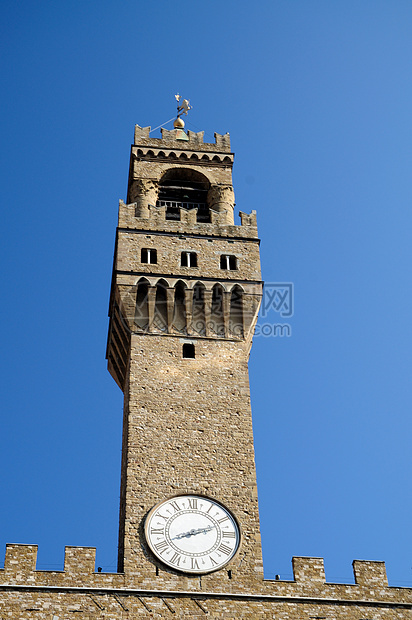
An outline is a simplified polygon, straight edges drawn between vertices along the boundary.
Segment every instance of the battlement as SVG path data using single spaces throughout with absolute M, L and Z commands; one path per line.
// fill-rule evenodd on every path
M 95 572 L 95 547 L 65 547 L 64 571 L 50 571 L 36 570 L 37 545 L 8 544 L 6 549 L 5 566 L 0 572 L 0 616 L 25 619 L 33 618 L 32 612 L 43 612 L 42 617 L 58 620 L 68 617 L 67 612 L 82 613 L 94 618 L 103 609 L 114 620 L 123 620 L 125 611 L 130 613 L 127 617 L 146 617 L 156 610 L 157 617 L 198 617 L 221 612 L 222 606 L 232 618 L 282 617 L 297 620 L 303 618 L 377 618 L 377 610 L 380 618 L 404 618 L 412 609 L 412 588 L 389 587 L 384 562 L 353 561 L 355 584 L 326 583 L 323 558 L 293 557 L 294 581 L 265 580 L 259 576 L 237 577 L 237 565 L 233 562 L 225 583 L 217 583 L 215 573 L 201 576 L 186 576 L 183 589 L 178 584 L 178 577 L 163 569 L 143 577 L 134 572 L 128 574 Z
M 217 211 L 210 208 L 210 222 L 197 222 L 197 208 L 187 209 L 180 206 L 180 220 L 167 220 L 167 205 L 148 204 L 146 209 L 142 210 L 138 202 L 126 203 L 119 199 L 119 213 L 118 224 L 119 228 L 172 232 L 176 234 L 193 233 L 208 236 L 227 236 L 247 238 L 258 238 L 256 211 L 252 210 L 250 214 L 239 212 L 241 224 L 237 225 L 228 223 L 227 211 Z
M 229 133 L 224 134 L 214 133 L 215 143 L 204 143 L 204 131 L 197 132 L 189 131 L 186 132 L 182 129 L 175 129 L 169 130 L 162 128 L 161 130 L 162 138 L 150 138 L 151 127 L 142 127 L 135 125 L 134 144 L 137 146 L 150 146 L 155 147 L 170 146 L 175 144 L 180 148 L 185 148 L 195 150 L 230 153 L 230 137 Z
M 383 587 L 388 587 L 388 582 L 385 564 L 383 561 L 376 561 L 354 560 L 352 564 L 355 582 L 356 585 L 364 586 L 369 588 L 374 587 L 380 588 Z M 323 558 L 301 557 L 297 556 L 292 558 L 294 581 L 301 584 L 316 584 L 320 585 L 326 583 L 324 564 Z
M 38 545 L 6 544 L 6 550 L 4 568 L 0 570 L 0 585 L 13 584 L 27 585 L 31 584 L 44 585 L 58 585 L 68 579 L 74 579 L 79 586 L 86 586 L 96 584 L 96 577 L 102 585 L 113 584 L 113 578 L 120 585 L 124 575 L 120 573 L 102 573 L 95 570 L 95 559 L 96 551 L 95 547 L 65 546 L 64 571 L 52 571 L 36 570 L 36 564 Z M 349 601 L 352 594 L 361 587 L 367 589 L 373 599 L 373 590 L 381 592 L 382 588 L 390 588 L 387 577 L 385 563 L 381 561 L 354 560 L 352 565 L 354 574 L 355 584 L 331 584 L 326 582 L 323 558 L 305 557 L 292 557 L 293 581 L 261 580 L 262 589 L 259 593 L 273 594 L 282 592 L 292 594 L 295 587 L 304 587 L 307 592 L 327 586 L 327 593 L 331 596 L 331 589 L 344 587 Z M 236 591 L 236 568 L 234 568 L 231 584 Z M 402 588 L 403 591 L 412 591 L 410 588 Z M 205 584 L 209 576 L 204 576 Z

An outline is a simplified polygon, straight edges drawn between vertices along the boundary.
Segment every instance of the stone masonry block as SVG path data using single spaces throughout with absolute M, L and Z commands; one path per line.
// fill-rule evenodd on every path
M 381 561 L 370 561 L 354 560 L 352 564 L 354 573 L 355 581 L 356 585 L 363 585 L 371 587 L 374 586 L 388 586 L 388 582 L 385 563 Z
M 324 562 L 323 558 L 299 557 L 293 557 L 292 560 L 294 579 L 296 582 L 317 583 L 325 583 L 325 579 Z
M 27 575 L 27 574 L 35 571 L 36 567 L 37 549 L 38 549 L 37 545 L 7 544 L 6 547 L 6 551 L 4 567 L 5 573 L 16 576 L 22 574 Z
M 93 573 L 95 569 L 95 559 L 96 549 L 92 547 L 80 547 L 66 546 L 65 551 L 64 571 L 67 573 L 73 573 L 85 575 Z

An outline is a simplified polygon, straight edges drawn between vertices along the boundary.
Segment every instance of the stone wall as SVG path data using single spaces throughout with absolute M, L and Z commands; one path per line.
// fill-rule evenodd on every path
M 259 581 L 252 588 L 247 586 L 240 588 L 233 587 L 234 580 L 228 580 L 224 588 L 211 591 L 200 577 L 187 578 L 184 589 L 178 590 L 159 588 L 157 577 L 153 574 L 151 587 L 138 588 L 122 574 L 94 572 L 95 549 L 82 547 L 66 547 L 64 571 L 35 571 L 37 547 L 33 545 L 7 545 L 4 571 L 0 569 L 0 618 L 16 620 L 71 620 L 75 617 L 84 620 L 132 620 L 136 618 L 181 618 L 248 619 L 307 620 L 317 618 L 340 620 L 410 620 L 412 616 L 412 589 L 388 587 L 384 562 L 357 561 L 353 563 L 355 583 L 350 585 L 325 583 L 323 561 L 319 558 L 293 558 L 294 581 Z

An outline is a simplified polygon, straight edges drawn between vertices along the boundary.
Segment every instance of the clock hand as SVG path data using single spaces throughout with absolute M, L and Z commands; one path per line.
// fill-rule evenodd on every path
M 180 539 L 186 537 L 188 538 L 194 535 L 196 535 L 200 533 L 205 533 L 211 530 L 215 527 L 214 525 L 210 525 L 204 528 L 193 529 L 188 532 L 183 533 L 176 536 L 171 540 L 177 539 Z

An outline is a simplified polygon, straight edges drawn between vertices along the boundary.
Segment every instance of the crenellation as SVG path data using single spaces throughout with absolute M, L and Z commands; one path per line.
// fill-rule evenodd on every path
M 376 561 L 354 560 L 352 564 L 356 584 L 359 585 L 371 587 L 379 587 L 388 586 L 388 582 L 385 563 L 382 561 Z
M 241 220 L 241 226 L 244 226 L 254 228 L 257 230 L 257 225 L 256 210 L 252 210 L 250 214 L 245 213 L 241 211 L 239 211 L 239 216 Z
M 80 575 L 88 575 L 94 573 L 95 569 L 95 561 L 96 549 L 92 547 L 66 546 L 65 548 L 64 571 L 69 574 Z
M 252 238 L 258 240 L 258 234 L 256 222 L 256 212 L 252 211 L 250 215 L 240 212 L 241 224 L 228 223 L 227 209 L 220 211 L 210 209 L 211 223 L 197 223 L 197 209 L 189 209 L 181 208 L 181 219 L 177 221 L 167 221 L 166 216 L 166 206 L 159 206 L 155 204 L 152 196 L 150 203 L 148 198 L 146 205 L 136 202 L 125 203 L 121 198 L 119 202 L 118 228 L 152 231 L 154 233 L 158 231 L 187 235 L 194 234 L 207 237 Z
M 194 145 L 194 144 L 203 146 L 204 142 L 204 131 L 196 132 L 195 132 L 188 130 L 189 143 Z
M 144 127 L 140 127 L 137 123 L 135 126 L 134 139 L 134 143 L 137 144 L 142 140 L 146 140 L 150 139 L 150 132 L 151 128 L 150 126 Z
M 230 137 L 229 133 L 224 134 L 220 134 L 215 132 L 214 134 L 216 146 L 220 148 L 225 151 L 230 151 L 231 146 L 230 143 Z
M 403 594 L 403 600 L 412 602 L 412 588 L 393 587 L 388 584 L 385 563 L 381 561 L 354 560 L 353 565 L 355 584 L 334 584 L 326 581 L 323 558 L 297 556 L 292 558 L 293 581 L 261 579 L 260 586 L 252 580 L 242 584 L 241 555 L 231 568 L 231 591 L 246 591 L 249 586 L 257 587 L 260 594 L 271 594 L 296 595 L 303 587 L 320 589 L 319 596 L 326 598 L 330 596 L 343 596 L 344 591 L 350 601 L 360 597 L 359 587 L 367 592 L 376 591 L 380 598 L 396 596 L 397 591 Z M 88 587 L 97 586 L 108 587 L 113 586 L 124 587 L 124 577 L 123 573 L 95 572 L 95 559 L 96 549 L 92 547 L 81 547 L 65 546 L 64 570 L 36 570 L 37 545 L 7 544 L 4 569 L 0 570 L 0 584 L 29 582 L 41 586 L 53 586 L 64 585 L 68 578 L 76 577 L 78 585 Z M 260 575 L 262 568 L 262 562 L 256 562 L 255 569 Z M 255 485 L 251 481 L 251 500 L 256 499 L 254 492 Z M 186 587 L 196 586 L 196 581 L 189 579 Z M 260 542 L 260 533 L 256 530 L 253 539 Z M 234 488 L 232 501 L 236 503 L 238 495 Z M 208 488 L 210 483 L 204 481 L 199 489 Z M 128 582 L 131 587 L 137 587 L 138 580 Z M 214 581 L 212 573 L 207 578 L 209 584 Z M 162 464 L 167 467 L 167 459 Z
M 303 584 L 324 584 L 326 580 L 325 577 L 324 562 L 323 558 L 301 557 L 297 556 L 292 558 L 292 561 L 294 580 Z
M 4 574 L 7 579 L 22 581 L 29 578 L 31 573 L 35 572 L 36 565 L 38 545 L 14 544 L 7 544 L 4 565 Z
M 187 150 L 201 150 L 202 153 L 209 152 L 217 152 L 230 153 L 230 137 L 229 133 L 224 134 L 214 133 L 215 143 L 204 142 L 204 131 L 194 132 L 189 130 L 186 132 L 181 129 L 173 129 L 169 130 L 161 127 L 161 138 L 150 137 L 151 127 L 141 127 L 135 124 L 134 141 L 134 146 L 153 147 L 163 148 L 167 145 L 171 145 L 175 144 L 176 148 L 186 148 L 182 146 L 183 142 L 187 143 Z

